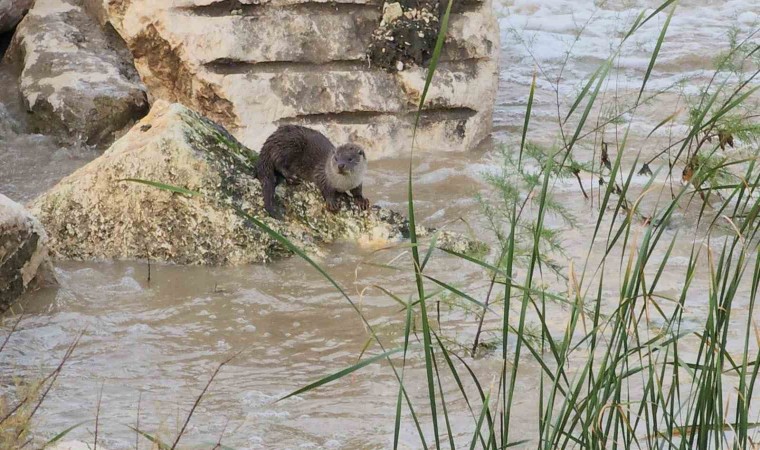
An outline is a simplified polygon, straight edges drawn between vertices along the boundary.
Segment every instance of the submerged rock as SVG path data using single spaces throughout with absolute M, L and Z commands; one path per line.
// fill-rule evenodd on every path
M 86 0 L 100 20 L 111 23 L 127 43 L 135 59 L 135 64 L 152 97 L 185 104 L 224 126 L 250 148 L 260 148 L 265 138 L 281 124 L 298 124 L 312 127 L 330 136 L 337 143 L 352 141 L 367 149 L 371 159 L 408 153 L 416 112 L 425 82 L 426 69 L 412 60 L 425 60 L 436 39 L 438 17 L 428 12 L 411 21 L 416 25 L 396 34 L 410 57 L 390 58 L 390 63 L 411 63 L 401 71 L 389 71 L 367 59 L 367 50 L 384 17 L 383 0 L 340 0 L 332 3 L 319 0 L 184 0 L 169 1 L 141 0 Z M 419 124 L 416 144 L 420 151 L 463 151 L 473 148 L 490 133 L 498 74 L 499 28 L 489 0 L 466 0 L 452 13 L 446 45 Z M 397 7 L 386 7 L 384 16 L 392 23 L 411 23 L 403 14 L 421 10 L 409 6 L 416 0 L 402 0 L 402 17 Z
M 0 0 L 0 34 L 11 31 L 22 19 L 34 2 L 34 0 Z
M 327 212 L 321 195 L 312 183 L 278 188 L 280 202 L 285 206 L 285 221 L 271 219 L 264 210 L 260 182 L 253 176 L 257 154 L 245 147 L 220 126 L 181 105 L 158 101 L 147 116 L 101 156 L 68 177 L 34 202 L 32 208 L 49 233 L 51 249 L 57 257 L 83 260 L 94 259 L 146 259 L 186 264 L 230 265 L 271 261 L 291 253 L 270 236 L 235 212 L 231 206 L 251 215 L 312 254 L 320 254 L 320 244 L 346 240 L 390 241 L 403 238 L 408 232 L 408 222 L 396 212 L 376 207 L 364 212 L 348 202 L 337 215 Z M 129 178 L 159 182 L 202 193 L 203 197 L 192 197 L 125 180 Z M 459 236 L 454 238 L 452 245 L 476 249 L 481 245 Z M 420 228 L 420 232 L 429 234 L 429 230 Z
M 119 48 L 119 41 L 117 35 L 110 36 L 85 12 L 80 0 L 37 0 L 33 7 L 19 25 L 6 57 L 20 63 L 22 70 L 20 77 L 20 89 L 27 107 L 31 113 L 30 122 L 36 131 L 57 134 L 67 140 L 72 138 L 94 144 L 112 141 L 115 133 L 146 114 L 148 109 L 147 95 L 134 68 Z
M 27 291 L 44 284 L 54 283 L 54 277 L 51 264 L 48 257 L 47 236 L 40 223 L 25 209 L 0 193 L 0 313 L 4 312 L 13 305 L 17 298 Z

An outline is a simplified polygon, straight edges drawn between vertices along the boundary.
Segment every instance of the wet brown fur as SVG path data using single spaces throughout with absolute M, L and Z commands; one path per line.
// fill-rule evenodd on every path
M 316 183 L 327 204 L 328 210 L 335 212 L 340 209 L 340 197 L 350 191 L 355 203 L 362 209 L 369 208 L 369 201 L 362 195 L 362 180 L 367 163 L 366 156 L 362 148 L 353 144 L 346 144 L 336 148 L 322 133 L 306 127 L 295 125 L 286 125 L 278 128 L 264 143 L 257 164 L 257 177 L 262 183 L 265 208 L 272 217 L 282 218 L 275 206 L 275 188 L 283 179 L 293 185 L 303 180 Z

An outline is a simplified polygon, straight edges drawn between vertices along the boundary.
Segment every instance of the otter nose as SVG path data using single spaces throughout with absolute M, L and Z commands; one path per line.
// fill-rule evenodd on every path
M 339 170 L 344 170 L 346 166 L 346 164 L 341 162 L 341 163 L 338 164 L 338 166 Z

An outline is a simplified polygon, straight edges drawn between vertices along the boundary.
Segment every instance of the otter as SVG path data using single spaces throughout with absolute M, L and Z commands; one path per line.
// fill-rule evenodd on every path
M 340 209 L 340 198 L 350 192 L 354 202 L 364 211 L 369 207 L 369 200 L 362 195 L 362 184 L 367 165 L 366 154 L 360 146 L 351 143 L 335 147 L 326 136 L 316 130 L 296 125 L 285 125 L 279 127 L 263 144 L 256 166 L 256 175 L 262 184 L 265 208 L 269 215 L 279 220 L 283 218 L 275 207 L 275 188 L 283 179 L 289 184 L 298 184 L 301 180 L 310 181 L 317 185 L 325 200 L 329 211 L 336 212 Z

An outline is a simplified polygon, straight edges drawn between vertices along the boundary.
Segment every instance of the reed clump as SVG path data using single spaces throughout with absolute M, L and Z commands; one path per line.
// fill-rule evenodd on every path
M 401 418 L 412 418 L 423 448 L 576 448 L 581 449 L 688 448 L 753 449 L 760 442 L 756 385 L 760 363 L 760 342 L 756 304 L 760 282 L 760 196 L 758 96 L 760 65 L 759 29 L 745 36 L 730 30 L 728 51 L 716 57 L 714 74 L 695 96 L 681 92 L 678 103 L 687 105 L 686 115 L 667 111 L 642 143 L 632 144 L 631 127 L 640 108 L 656 104 L 659 96 L 679 90 L 679 85 L 652 93 L 648 87 L 678 2 L 668 0 L 641 14 L 624 30 L 609 57 L 591 74 L 567 108 L 559 99 L 561 75 L 555 78 L 539 69 L 537 75 L 557 90 L 557 145 L 544 147 L 531 141 L 530 126 L 536 79 L 531 86 L 520 143 L 503 151 L 500 170 L 486 178 L 493 190 L 480 198 L 488 225 L 501 246 L 487 258 L 474 258 L 448 251 L 446 257 L 460 258 L 481 267 L 491 284 L 485 296 L 469 293 L 425 272 L 435 248 L 420 248 L 414 232 L 408 270 L 416 279 L 400 325 L 405 329 L 399 347 L 380 340 L 361 311 L 356 310 L 379 349 L 378 353 L 289 395 L 303 394 L 378 361 L 385 361 L 399 383 L 393 447 L 398 449 Z M 560 218 L 565 227 L 572 226 L 577 218 L 556 199 L 555 186 L 563 177 L 576 180 L 594 215 L 585 259 L 564 264 L 555 256 L 562 255 L 561 227 L 547 225 L 547 217 Z M 614 87 L 616 64 L 626 43 L 655 18 L 663 24 L 639 89 L 626 96 L 626 104 L 611 104 L 603 94 Z M 434 324 L 429 306 L 443 296 L 460 298 L 463 305 L 482 314 L 472 349 L 448 339 Z M 527 363 L 539 368 L 537 434 L 514 428 L 516 389 Z M 406 367 L 423 360 L 427 382 L 427 404 L 414 404 L 407 393 Z M 483 346 L 503 364 L 493 380 L 473 372 L 467 358 Z M 467 433 L 453 434 L 450 413 L 454 401 L 468 406 L 473 420 Z M 449 9 L 441 18 L 441 32 L 429 69 L 425 93 L 433 78 L 447 27 Z M 547 316 L 560 303 L 564 312 L 564 329 L 557 330 Z M 691 248 L 676 267 L 670 259 L 678 241 Z M 678 292 L 660 289 L 664 274 L 681 279 Z M 409 219 L 414 224 L 413 174 L 410 162 L 408 189 Z M 329 275 L 312 263 L 351 303 L 351 299 Z M 671 131 L 665 143 L 652 137 L 665 130 Z M 494 338 L 485 343 L 477 340 L 486 332 Z M 453 387 L 461 398 L 442 395 Z M 584 184 L 581 174 L 591 175 L 594 183 Z M 689 315 L 690 309 L 699 307 L 701 315 Z M 676 124 L 686 131 L 675 137 Z M 633 180 L 648 177 L 642 186 Z

